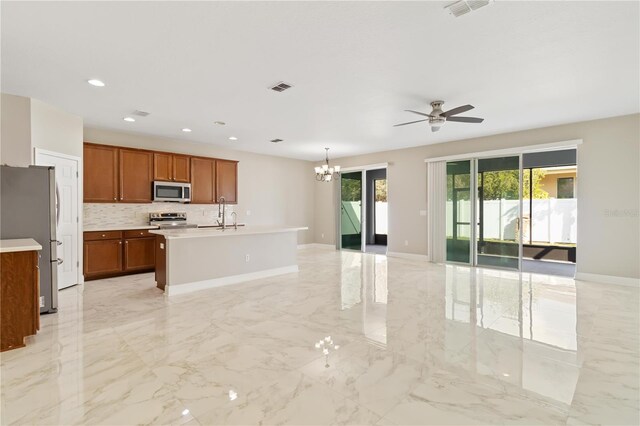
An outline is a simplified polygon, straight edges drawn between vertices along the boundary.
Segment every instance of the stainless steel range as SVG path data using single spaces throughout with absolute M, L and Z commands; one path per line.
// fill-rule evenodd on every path
M 154 212 L 149 214 L 149 225 L 157 226 L 161 229 L 171 229 L 178 228 L 182 229 L 187 228 L 197 228 L 197 224 L 191 224 L 187 223 L 187 216 L 186 212 Z

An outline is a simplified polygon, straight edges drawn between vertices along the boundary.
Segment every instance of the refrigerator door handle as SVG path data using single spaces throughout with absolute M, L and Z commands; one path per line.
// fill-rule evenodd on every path
M 57 183 L 56 181 L 55 188 L 55 197 L 56 217 L 56 226 L 59 226 L 60 214 L 60 199 L 59 188 Z

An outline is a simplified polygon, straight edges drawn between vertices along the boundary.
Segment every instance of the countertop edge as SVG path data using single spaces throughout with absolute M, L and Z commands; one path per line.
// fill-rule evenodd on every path
M 42 250 L 42 246 L 38 242 L 33 239 L 27 238 L 29 239 L 10 239 L 0 240 L 0 253 L 6 253 L 28 251 L 38 251 Z
M 214 230 L 210 230 L 202 229 L 199 234 L 192 231 L 185 232 L 181 235 L 175 235 L 176 230 L 151 230 L 150 233 L 163 236 L 167 239 L 172 240 L 184 239 L 203 238 L 211 237 L 216 238 L 221 237 L 246 236 L 264 234 L 269 234 L 304 231 L 310 229 L 307 227 L 273 227 L 275 228 L 259 229 L 252 229 L 248 228 L 235 230 L 236 229 Z

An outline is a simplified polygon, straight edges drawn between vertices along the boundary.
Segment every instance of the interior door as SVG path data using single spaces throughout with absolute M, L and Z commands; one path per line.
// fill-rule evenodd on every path
M 476 213 L 478 221 L 476 236 L 476 262 L 478 266 L 485 266 L 520 269 L 521 188 L 520 157 L 516 156 L 478 159 L 476 171 L 477 187 L 477 205 Z
M 52 153 L 37 152 L 36 157 L 36 165 L 54 166 L 57 186 L 56 199 L 58 215 L 57 220 L 57 237 L 60 244 L 57 248 L 58 258 L 62 259 L 63 263 L 58 265 L 58 290 L 77 284 L 79 277 L 78 269 L 79 259 L 79 248 L 78 177 L 78 160 L 57 156 Z
M 341 176 L 341 206 L 340 210 L 341 224 L 341 246 L 343 249 L 362 250 L 362 170 L 357 172 L 343 173 Z

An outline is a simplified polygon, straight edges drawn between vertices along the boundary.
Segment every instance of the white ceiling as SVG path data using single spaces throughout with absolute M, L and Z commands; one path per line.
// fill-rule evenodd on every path
M 323 159 L 325 145 L 333 157 L 422 145 L 543 126 L 639 112 L 640 19 L 638 2 L 498 2 L 457 19 L 442 9 L 449 2 L 133 2 L 2 3 L 2 92 L 37 98 L 84 117 L 86 125 L 172 137 L 263 153 L 306 159 Z M 477 108 L 464 115 L 485 117 L 484 124 L 447 123 L 437 134 L 424 123 L 394 129 L 391 125 L 420 118 L 402 110 L 406 108 L 430 112 L 428 101 L 445 99 L 444 110 L 471 102 Z M 296 86 L 283 94 L 267 90 L 268 86 L 283 80 Z M 129 124 L 121 119 L 137 108 L 152 114 Z M 101 78 L 108 86 L 98 89 L 85 83 L 88 78 Z M 275 137 L 285 139 L 279 146 L 268 142 Z M 185 126 L 194 130 L 188 135 L 179 130 Z M 228 123 L 223 127 L 213 125 L 216 119 Z

